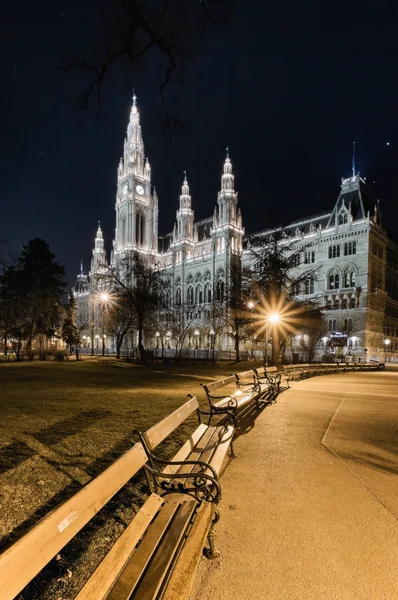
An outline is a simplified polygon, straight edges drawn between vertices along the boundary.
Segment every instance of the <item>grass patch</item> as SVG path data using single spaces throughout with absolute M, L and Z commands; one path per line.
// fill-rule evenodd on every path
M 16 540 L 49 511 L 63 502 L 103 470 L 132 445 L 131 430 L 136 429 L 144 431 L 169 414 L 184 402 L 188 393 L 197 395 L 202 402 L 205 398 L 199 385 L 201 381 L 216 379 L 234 371 L 248 369 L 248 364 L 196 365 L 155 365 L 151 370 L 109 359 L 79 362 L 4 364 L 0 367 L 0 551 Z M 65 549 L 18 597 L 24 600 L 65 600 L 73 598 L 142 504 L 147 491 L 144 478 L 139 475 L 122 489 Z M 162 448 L 162 453 L 173 454 L 196 424 L 196 416 L 176 432 Z

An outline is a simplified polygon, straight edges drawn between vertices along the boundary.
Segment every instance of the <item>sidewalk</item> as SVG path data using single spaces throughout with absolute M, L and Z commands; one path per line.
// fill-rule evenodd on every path
M 293 600 L 396 600 L 398 596 L 398 461 L 396 451 L 398 404 L 396 397 L 398 373 L 351 374 L 320 377 L 297 383 L 279 396 L 276 404 L 266 407 L 256 420 L 252 429 L 240 437 L 235 444 L 237 458 L 229 462 L 222 477 L 223 498 L 220 507 L 221 520 L 216 527 L 218 548 L 222 554 L 221 559 L 212 563 L 202 558 L 191 596 L 192 600 L 244 600 L 248 599 Z

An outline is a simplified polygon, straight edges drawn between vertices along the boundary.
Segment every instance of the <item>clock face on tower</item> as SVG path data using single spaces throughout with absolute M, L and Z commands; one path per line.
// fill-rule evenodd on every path
M 141 185 L 137 185 L 136 188 L 136 190 L 139 195 L 143 195 L 145 191 L 143 186 Z
M 127 193 L 127 185 L 124 185 L 123 190 L 122 188 L 123 195 L 126 195 Z

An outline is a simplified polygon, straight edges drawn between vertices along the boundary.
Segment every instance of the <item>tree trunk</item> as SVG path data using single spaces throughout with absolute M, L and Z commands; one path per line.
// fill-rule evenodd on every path
M 143 364 L 144 362 L 144 353 L 145 351 L 143 343 L 143 323 L 141 319 L 140 318 L 140 322 L 138 324 L 138 347 L 140 355 L 140 359 Z
M 237 330 L 235 337 L 235 347 L 236 361 L 240 361 L 240 354 L 239 341 L 239 337 L 238 332 Z

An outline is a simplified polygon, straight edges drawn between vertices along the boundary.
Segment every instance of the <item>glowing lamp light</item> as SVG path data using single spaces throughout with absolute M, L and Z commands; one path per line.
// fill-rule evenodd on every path
M 277 313 L 271 313 L 268 318 L 268 321 L 273 324 L 276 324 L 280 322 L 280 315 Z
M 387 339 L 384 340 L 384 344 L 388 347 L 391 342 L 391 340 L 387 338 Z
M 253 309 L 254 307 L 254 303 L 253 301 L 249 301 L 247 305 L 249 309 Z
M 215 332 L 214 331 L 212 328 L 210 331 L 210 335 L 213 336 Z
M 103 292 L 100 294 L 100 298 L 101 302 L 108 302 L 110 298 L 109 294 L 105 292 Z

